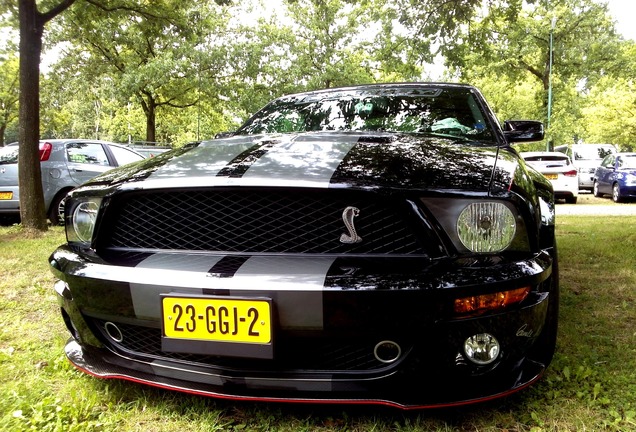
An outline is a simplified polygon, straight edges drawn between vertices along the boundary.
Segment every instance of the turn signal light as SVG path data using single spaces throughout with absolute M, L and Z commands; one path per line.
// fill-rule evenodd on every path
M 519 303 L 525 299 L 531 290 L 531 286 L 527 286 L 513 290 L 504 291 L 495 293 L 461 298 L 455 300 L 454 307 L 455 314 L 466 315 L 479 315 L 487 312 L 491 312 L 501 310 L 511 305 Z

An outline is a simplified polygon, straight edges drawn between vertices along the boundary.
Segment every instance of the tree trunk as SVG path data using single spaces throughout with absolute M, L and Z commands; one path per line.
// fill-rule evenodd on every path
M 149 92 L 142 90 L 138 97 L 144 113 L 146 117 L 146 142 L 156 142 L 156 108 L 157 106 L 153 97 Z
M 20 84 L 19 107 L 19 169 L 20 213 L 22 225 L 27 229 L 39 231 L 47 231 L 46 211 L 44 204 L 39 155 L 39 70 L 44 22 L 38 13 L 35 0 L 19 0 L 20 42 Z
M 146 115 L 146 141 L 150 143 L 156 142 L 156 105 L 152 99 L 147 103 L 148 109 Z

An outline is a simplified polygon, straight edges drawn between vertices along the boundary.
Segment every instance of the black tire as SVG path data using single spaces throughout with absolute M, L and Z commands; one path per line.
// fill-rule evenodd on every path
M 52 201 L 48 213 L 48 218 L 51 222 L 52 225 L 64 225 L 64 206 L 66 199 L 69 190 L 64 190 L 59 192 Z
M 569 196 L 565 198 L 566 203 L 571 204 L 576 204 L 578 199 L 578 197 L 574 196 Z
M 597 181 L 594 181 L 593 188 L 593 195 L 596 197 L 602 197 L 603 195 L 598 190 L 598 185 Z
M 617 203 L 623 202 L 624 200 L 622 196 L 621 197 L 620 188 L 617 182 L 612 185 L 612 200 Z

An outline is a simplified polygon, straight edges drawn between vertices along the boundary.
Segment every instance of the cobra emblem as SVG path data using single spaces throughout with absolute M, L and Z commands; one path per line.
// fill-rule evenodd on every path
M 349 206 L 345 208 L 342 214 L 342 218 L 345 225 L 348 231 L 348 234 L 343 233 L 340 237 L 340 242 L 346 244 L 352 244 L 359 243 L 363 240 L 357 233 L 354 224 L 354 218 L 358 216 L 360 211 L 357 207 Z

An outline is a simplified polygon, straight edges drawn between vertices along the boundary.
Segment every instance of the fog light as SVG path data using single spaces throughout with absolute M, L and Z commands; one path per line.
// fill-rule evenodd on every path
M 467 359 L 479 365 L 486 365 L 491 363 L 496 360 L 500 352 L 500 347 L 499 343 L 495 337 L 486 333 L 478 334 L 469 337 L 464 343 L 464 351 Z

